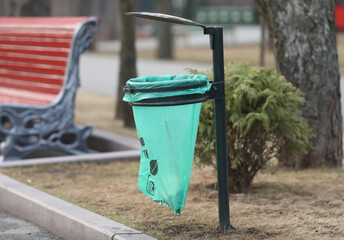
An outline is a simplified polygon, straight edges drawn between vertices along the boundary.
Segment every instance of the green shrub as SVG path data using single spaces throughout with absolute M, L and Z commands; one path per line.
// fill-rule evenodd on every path
M 305 102 L 303 94 L 274 70 L 268 70 L 261 67 L 253 67 L 241 62 L 227 65 L 225 69 L 226 86 L 225 90 L 226 96 L 227 142 L 229 170 L 229 183 L 231 191 L 238 192 L 249 187 L 256 173 L 273 157 L 295 162 L 299 153 L 305 152 L 312 147 L 310 141 L 313 136 L 313 131 L 299 114 L 299 108 Z M 213 101 L 210 100 L 202 104 L 197 142 L 195 150 L 198 165 L 212 165 L 216 167 L 215 147 L 216 143 L 213 110 Z M 210 81 L 212 81 L 212 72 L 210 71 L 202 74 L 208 75 Z M 190 71 L 198 74 L 197 70 Z

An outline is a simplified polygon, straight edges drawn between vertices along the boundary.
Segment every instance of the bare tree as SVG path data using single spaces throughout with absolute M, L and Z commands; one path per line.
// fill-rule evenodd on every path
M 128 103 L 122 101 L 123 93 L 123 88 L 125 85 L 126 81 L 133 77 L 137 77 L 136 62 L 135 36 L 133 18 L 125 15 L 122 13 L 133 11 L 133 5 L 132 0 L 120 0 L 119 4 L 121 15 L 121 39 L 120 62 L 119 80 L 118 84 L 117 95 L 116 118 L 124 120 L 124 125 L 128 127 L 134 127 L 135 125 L 131 106 L 128 105 Z
M 50 9 L 51 4 L 50 0 L 30 0 L 28 1 L 21 1 L 24 2 L 24 3 L 21 7 L 20 12 L 20 16 L 51 16 L 51 7 Z M 19 2 L 21 2 L 20 1 L 16 1 Z
M 9 1 L 10 0 L 0 0 L 0 16 L 8 16 L 10 15 L 10 11 L 9 6 L 10 6 Z
M 299 167 L 304 168 L 326 165 L 331 166 L 341 166 L 342 162 L 342 128 L 340 80 L 335 32 L 334 17 L 334 13 L 335 1 L 293 0 L 294 1 L 274 0 L 256 0 L 262 14 L 267 24 L 272 38 L 274 42 L 274 52 L 278 70 L 291 82 L 305 93 L 306 99 L 306 104 L 303 109 L 302 114 L 307 120 L 310 125 L 315 131 L 316 137 L 314 141 L 314 149 L 307 154 L 302 156 L 299 163 Z
M 160 22 L 158 22 L 158 46 L 157 57 L 160 59 L 173 59 L 173 39 L 172 28 L 171 24 Z M 156 12 L 168 14 L 172 14 L 172 0 L 165 0 L 163 1 L 160 0 L 156 1 Z
M 0 12 L 4 13 L 0 15 L 11 16 L 50 16 L 51 14 L 51 1 L 49 0 L 1 0 L 0 3 L 1 8 Z

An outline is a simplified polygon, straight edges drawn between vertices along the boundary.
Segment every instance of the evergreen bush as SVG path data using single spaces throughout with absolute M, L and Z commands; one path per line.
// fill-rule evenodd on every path
M 261 67 L 254 67 L 242 62 L 230 64 L 225 67 L 225 77 L 226 85 L 225 89 L 226 99 L 227 137 L 229 172 L 229 185 L 232 192 L 239 192 L 249 187 L 256 173 L 272 158 L 285 159 L 296 163 L 299 152 L 305 152 L 311 148 L 311 139 L 314 135 L 312 130 L 300 115 L 300 108 L 305 101 L 303 94 L 274 70 L 268 70 Z M 213 101 L 210 100 L 202 104 L 197 142 L 195 150 L 197 158 L 196 162 L 199 166 L 206 165 L 213 165 L 216 169 L 215 140 L 215 132 L 213 112 L 214 108 Z M 204 73 L 212 81 L 212 71 Z M 196 70 L 191 70 L 192 73 L 201 73 Z

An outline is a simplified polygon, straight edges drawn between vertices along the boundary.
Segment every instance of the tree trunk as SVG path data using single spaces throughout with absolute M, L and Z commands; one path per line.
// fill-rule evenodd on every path
M 0 0 L 0 16 L 7 16 L 6 5 L 4 0 Z
M 88 16 L 92 15 L 92 11 L 91 7 L 92 1 L 90 0 L 78 0 L 77 2 L 78 8 L 76 10 L 78 16 Z M 72 0 L 74 1 L 76 0 Z
M 195 2 L 195 0 L 185 0 L 183 10 L 182 17 L 189 19 L 194 19 L 195 15 L 195 10 L 200 2 L 200 1 Z
M 131 0 L 120 0 L 119 4 L 121 15 L 121 41 L 120 60 L 119 83 L 118 81 L 117 97 L 116 118 L 124 120 L 124 125 L 127 127 L 134 127 L 135 125 L 133 117 L 132 108 L 128 103 L 122 101 L 123 93 L 123 88 L 127 80 L 131 78 L 137 77 L 136 62 L 135 36 L 133 18 L 125 15 L 122 13 L 133 11 L 133 5 Z
M 263 17 L 260 17 L 260 21 L 261 35 L 260 52 L 260 66 L 265 66 L 265 52 L 266 40 L 265 42 L 266 36 L 266 25 L 264 21 Z
M 299 163 L 299 167 L 304 168 L 320 166 L 324 165 L 331 166 L 341 166 L 342 162 L 342 126 L 340 82 L 340 77 L 335 34 L 334 15 L 334 1 L 323 1 L 301 0 L 286 1 L 282 0 L 255 0 L 260 8 L 262 14 L 269 28 L 271 36 L 274 42 L 274 52 L 278 69 L 283 76 L 295 86 L 305 93 L 306 103 L 302 110 L 302 114 L 307 120 L 310 126 L 314 129 L 316 136 L 313 143 L 314 149 L 307 154 L 302 156 Z
M 0 16 L 4 15 L 5 16 L 14 16 L 18 17 L 23 16 L 51 16 L 51 1 L 49 0 L 0 0 Z
M 51 7 L 51 1 L 49 0 L 31 0 L 27 1 L 23 1 L 21 2 L 26 2 L 22 5 L 21 10 L 21 15 L 19 16 L 51 16 L 51 10 L 50 5 Z
M 157 55 L 158 59 L 173 59 L 173 35 L 171 29 L 172 29 L 172 25 L 168 23 L 158 22 L 158 48 Z M 156 12 L 161 13 L 168 14 L 172 14 L 172 1 L 170 0 L 157 0 L 156 3 Z

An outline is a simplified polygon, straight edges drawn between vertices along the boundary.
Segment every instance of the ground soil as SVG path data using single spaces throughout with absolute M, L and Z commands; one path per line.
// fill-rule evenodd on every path
M 126 161 L 99 164 L 95 163 L 86 163 L 51 165 L 27 168 L 1 169 L 1 172 L 44 191 L 114 220 L 126 224 L 158 239 L 229 239 L 302 239 L 344 239 L 344 170 L 324 169 L 298 171 L 281 169 L 261 171 L 255 179 L 251 189 L 242 194 L 230 194 L 231 222 L 238 229 L 222 234 L 218 228 L 218 203 L 217 192 L 214 186 L 216 179 L 211 168 L 201 170 L 194 167 L 191 178 L 187 200 L 183 211 L 180 217 L 175 216 L 172 210 L 157 204 L 140 192 L 137 188 L 139 161 Z

